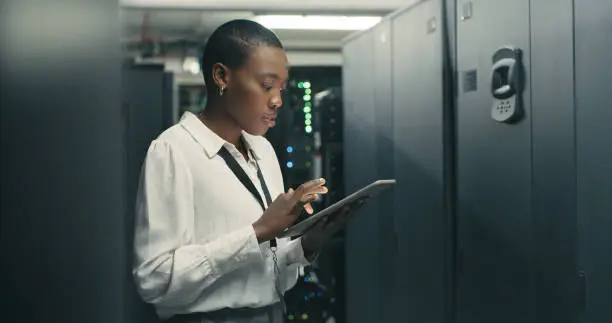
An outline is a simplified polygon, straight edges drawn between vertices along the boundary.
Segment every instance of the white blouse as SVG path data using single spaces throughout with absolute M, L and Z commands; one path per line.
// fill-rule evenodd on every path
M 274 264 L 268 243 L 258 244 L 252 225 L 263 213 L 261 206 L 251 193 L 246 189 L 217 153 L 222 146 L 226 147 L 249 176 L 265 201 L 257 173 L 256 160 L 260 167 L 273 199 L 285 190 L 278 159 L 270 143 L 265 138 L 242 133 L 253 152 L 248 162 L 234 146 L 221 138 L 208 128 L 192 113 L 186 112 L 179 123 L 168 129 L 152 142 L 146 156 L 142 171 L 136 209 L 135 256 L 133 273 L 138 290 L 144 300 L 155 305 L 159 316 L 164 319 L 180 313 L 207 312 L 225 308 L 263 307 L 279 301 L 275 288 Z M 292 240 L 280 239 L 277 251 L 281 286 L 284 292 L 295 285 L 299 267 L 310 264 L 303 253 L 300 239 Z

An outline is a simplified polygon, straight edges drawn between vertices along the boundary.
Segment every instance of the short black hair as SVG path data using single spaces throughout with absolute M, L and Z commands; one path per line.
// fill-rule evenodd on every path
M 283 45 L 275 33 L 269 29 L 254 21 L 243 19 L 235 19 L 227 22 L 217 28 L 208 39 L 203 52 L 201 63 L 205 82 L 209 91 L 213 89 L 212 68 L 214 64 L 221 63 L 230 68 L 237 68 L 243 66 L 248 59 L 253 47 L 258 46 L 269 46 L 284 49 Z

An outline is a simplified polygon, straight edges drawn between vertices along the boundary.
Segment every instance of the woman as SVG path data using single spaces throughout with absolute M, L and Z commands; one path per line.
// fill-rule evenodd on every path
M 252 21 L 235 19 L 219 27 L 208 40 L 203 57 L 203 72 L 208 91 L 208 99 L 205 110 L 198 116 L 187 112 L 178 124 L 168 129 L 151 143 L 143 167 L 137 204 L 134 276 L 140 294 L 145 301 L 154 304 L 160 317 L 177 322 L 283 322 L 282 294 L 296 283 L 298 266 L 308 265 L 328 238 L 341 227 L 350 213 L 347 209 L 333 224 L 319 224 L 300 240 L 275 239 L 276 234 L 294 223 L 302 208 L 311 213 L 310 201 L 327 192 L 324 180 L 313 180 L 285 193 L 279 163 L 271 145 L 263 136 L 274 123 L 282 103 L 281 94 L 288 76 L 288 62 L 282 44 L 273 32 Z

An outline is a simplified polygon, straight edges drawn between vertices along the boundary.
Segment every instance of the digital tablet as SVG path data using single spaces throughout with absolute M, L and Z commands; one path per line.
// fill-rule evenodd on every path
M 335 203 L 323 210 L 310 216 L 304 220 L 280 232 L 277 236 L 279 238 L 294 237 L 302 235 L 323 217 L 333 214 L 344 206 L 364 198 L 370 198 L 387 189 L 394 185 L 397 182 L 393 179 L 389 179 L 385 180 L 378 180 L 345 197 L 341 200 Z

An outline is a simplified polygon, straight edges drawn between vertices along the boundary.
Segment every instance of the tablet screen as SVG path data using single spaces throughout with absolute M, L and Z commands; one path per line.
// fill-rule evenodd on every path
M 383 191 L 393 186 L 397 182 L 393 179 L 389 179 L 385 180 L 379 180 L 372 183 L 349 195 L 325 209 L 284 230 L 277 235 L 278 238 L 293 237 L 301 236 L 302 235 L 322 218 L 333 214 L 344 206 L 365 198 L 370 198 Z

